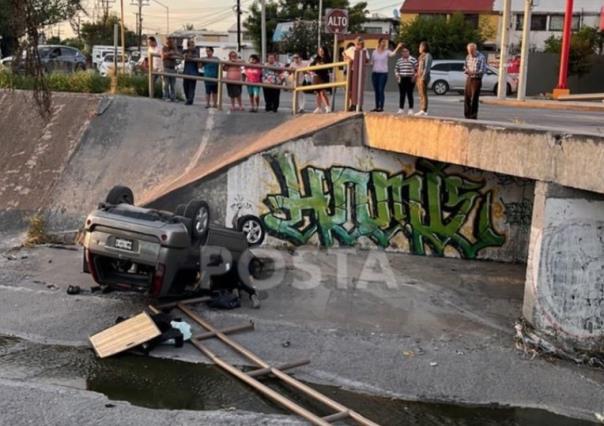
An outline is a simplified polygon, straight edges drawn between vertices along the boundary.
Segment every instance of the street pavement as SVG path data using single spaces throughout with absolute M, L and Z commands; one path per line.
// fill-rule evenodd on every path
M 481 104 L 479 111 L 479 120 L 508 123 L 583 133 L 588 133 L 604 135 L 604 112 L 581 112 L 560 110 L 540 109 L 514 108 L 505 106 Z M 464 119 L 463 95 L 456 95 L 437 96 L 429 92 L 429 115 L 436 117 Z M 386 92 L 385 113 L 396 113 L 398 109 L 398 92 Z M 292 113 L 292 93 L 282 91 L 280 112 Z M 205 94 L 203 85 L 198 83 L 196 93 L 195 104 L 203 108 L 205 104 Z M 374 108 L 374 95 L 372 91 L 365 91 L 363 110 L 368 111 Z M 314 95 L 306 94 L 306 112 L 311 113 L 315 108 Z M 338 90 L 336 97 L 336 111 L 341 111 L 344 99 L 342 90 Z M 224 110 L 229 111 L 230 102 L 225 89 L 223 101 Z M 249 100 L 244 89 L 243 94 L 244 109 L 249 109 Z M 415 92 L 415 111 L 417 111 L 419 100 Z M 261 95 L 261 112 L 263 107 L 263 99 Z M 485 93 L 482 97 L 493 96 Z
M 340 283 L 337 257 L 346 251 L 309 250 L 292 254 L 283 251 L 284 266 L 276 270 L 284 276 L 279 283 L 261 291 L 262 307 L 255 311 L 245 299 L 242 308 L 231 311 L 208 310 L 204 305 L 193 308 L 220 328 L 254 321 L 257 331 L 237 334 L 236 339 L 272 364 L 308 358 L 312 361 L 310 365 L 296 370 L 296 376 L 310 382 L 335 385 L 359 392 L 411 400 L 476 404 L 493 404 L 539 408 L 588 420 L 595 420 L 595 413 L 604 413 L 604 371 L 524 355 L 513 347 L 514 321 L 521 313 L 525 266 L 405 255 L 372 251 L 359 251 L 347 257 L 349 279 Z M 65 295 L 66 286 L 76 284 L 87 290 L 93 284 L 90 276 L 80 273 L 82 251 L 51 248 L 16 250 L 0 257 L 0 334 L 17 336 L 37 343 L 86 346 L 88 337 L 112 324 L 116 317 L 138 313 L 149 303 L 141 295 L 126 293 Z M 378 280 L 367 280 L 363 272 L 369 256 L 384 256 L 394 271 L 396 284 L 388 286 Z M 168 348 L 156 350 L 154 355 L 198 362 L 203 359 L 189 345 L 181 349 Z M 223 358 L 240 364 L 241 359 L 210 341 L 209 345 Z M 0 374 L 0 396 L 4 387 L 15 387 L 14 383 L 1 383 L 14 378 Z M 30 387 L 37 387 L 40 379 L 35 375 L 22 380 Z M 316 280 L 312 268 L 317 268 L 321 276 Z M 297 267 L 304 258 L 308 267 Z M 19 408 L 18 399 L 10 402 Z

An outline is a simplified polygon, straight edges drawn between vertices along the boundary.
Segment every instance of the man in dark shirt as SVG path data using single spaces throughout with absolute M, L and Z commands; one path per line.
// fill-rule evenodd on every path
M 184 61 L 184 75 L 194 76 L 198 76 L 198 62 L 194 60 L 199 58 L 198 50 L 192 38 L 187 43 L 187 49 L 183 50 Z M 183 81 L 183 88 L 185 93 L 186 105 L 192 105 L 194 101 L 197 80 L 184 78 Z
M 162 49 L 161 57 L 163 64 L 163 71 L 166 73 L 176 74 L 176 60 L 179 55 L 174 42 L 173 38 L 169 37 L 166 44 Z M 175 89 L 176 81 L 176 77 L 165 76 L 163 80 L 164 86 L 164 99 L 174 102 L 176 101 L 176 93 Z

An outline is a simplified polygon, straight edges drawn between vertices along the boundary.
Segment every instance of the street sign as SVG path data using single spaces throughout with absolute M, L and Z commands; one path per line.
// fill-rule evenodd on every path
M 329 34 L 344 34 L 348 33 L 348 9 L 326 9 L 325 14 L 325 32 Z

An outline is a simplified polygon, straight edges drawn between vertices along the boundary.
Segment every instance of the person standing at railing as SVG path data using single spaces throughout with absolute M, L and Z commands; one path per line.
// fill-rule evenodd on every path
M 213 55 L 214 51 L 213 47 L 209 46 L 205 48 L 206 52 L 206 56 L 205 58 L 208 62 L 203 62 L 203 67 L 204 77 L 218 79 L 219 66 L 218 61 Z M 217 98 L 218 86 L 217 82 L 213 81 L 205 81 L 206 101 L 206 109 L 211 107 L 213 108 L 217 108 Z
M 153 61 L 153 67 L 152 71 L 155 73 L 163 71 L 161 56 L 162 52 L 162 47 L 154 36 L 150 36 L 148 39 L 148 53 L 153 56 L 152 63 Z M 155 85 L 160 78 L 161 77 L 157 75 L 153 75 L 153 84 Z
M 176 59 L 180 56 L 176 48 L 173 37 L 168 37 L 166 44 L 162 49 L 161 57 L 163 65 L 163 72 L 166 73 L 176 74 Z M 164 76 L 163 79 L 164 99 L 172 102 L 176 102 L 176 93 L 175 89 L 176 81 L 176 77 L 170 76 Z
M 313 113 L 319 113 L 323 112 L 328 113 L 330 112 L 330 103 L 327 94 L 332 91 L 329 89 L 315 89 L 316 103 L 316 108 Z M 315 85 L 330 83 L 330 78 L 329 69 L 320 69 L 313 71 L 313 75 L 312 84 Z M 325 48 L 320 47 L 314 60 L 312 61 L 311 66 L 320 65 L 331 63 L 331 59 Z
M 230 51 L 228 57 L 229 62 L 237 63 L 238 65 L 224 65 L 224 71 L 226 71 L 226 79 L 233 81 L 241 81 L 242 77 L 242 63 L 235 51 Z M 237 84 L 231 84 L 227 83 L 227 92 L 231 102 L 231 111 L 243 111 L 241 95 L 242 91 L 242 86 Z
M 196 47 L 193 39 L 189 39 L 187 42 L 187 48 L 183 51 L 184 63 L 184 68 L 183 75 L 196 76 L 199 75 L 197 59 L 199 59 L 199 55 L 197 47 Z M 195 96 L 197 80 L 184 78 L 183 81 L 183 85 L 186 101 L 185 105 L 193 105 Z
M 307 66 L 302 61 L 300 54 L 294 54 L 292 57 L 292 61 L 289 65 L 289 68 L 292 70 L 291 75 L 292 80 L 291 82 L 293 87 L 293 79 L 295 74 L 296 76 L 295 70 Z M 297 103 L 296 108 L 298 113 L 303 113 L 305 106 L 305 93 L 301 90 L 297 95 Z M 301 86 L 305 84 L 306 78 L 306 73 L 301 72 L 297 74 L 297 80 L 296 85 Z
M 280 104 L 280 89 L 276 88 L 270 88 L 264 87 L 263 89 L 265 101 L 265 108 L 266 112 L 277 112 Z M 282 85 L 284 80 L 283 71 L 264 68 L 263 71 L 263 83 L 275 85 Z M 267 61 L 266 65 L 273 67 L 283 67 L 276 59 L 276 54 L 271 53 L 267 55 Z
M 482 53 L 478 51 L 476 43 L 469 43 L 467 46 L 467 50 L 468 54 L 465 60 L 464 68 L 464 72 L 466 76 L 466 81 L 464 95 L 464 116 L 468 119 L 477 119 L 479 104 L 479 98 L 482 85 L 482 79 L 487 70 L 487 62 L 485 57 Z
M 262 79 L 262 69 L 255 67 L 244 67 L 244 78 L 246 82 L 253 83 L 261 83 Z M 260 87 L 248 85 L 247 89 L 250 100 L 251 107 L 249 112 L 258 112 L 260 96 Z M 249 60 L 249 64 L 259 64 L 260 60 L 257 54 L 251 54 Z
M 422 41 L 419 46 L 419 50 L 420 54 L 418 60 L 418 67 L 416 81 L 420 102 L 420 111 L 415 114 L 417 116 L 423 116 L 428 115 L 428 87 L 430 80 L 430 73 L 432 65 L 432 56 L 429 51 L 429 46 L 426 41 Z
M 396 63 L 395 70 L 395 75 L 397 79 L 399 87 L 399 108 L 398 113 L 400 114 L 404 113 L 405 103 L 406 98 L 408 101 L 408 116 L 413 114 L 414 103 L 413 92 L 415 85 L 417 69 L 417 60 L 412 56 L 407 48 L 403 48 L 401 52 L 401 56 Z
M 343 54 L 344 60 L 348 61 L 350 65 L 349 84 L 349 111 L 355 110 L 357 105 L 359 105 L 362 112 L 362 108 L 364 95 L 364 67 L 369 61 L 369 57 L 366 49 L 365 48 L 364 39 L 360 36 L 355 39 L 355 44 L 349 44 Z
M 388 40 L 384 38 L 380 38 L 378 41 L 378 47 L 371 53 L 372 75 L 372 82 L 375 94 L 375 107 L 371 112 L 382 112 L 384 108 L 385 98 L 385 89 L 388 77 L 389 69 L 389 58 L 395 55 L 402 46 L 402 43 L 399 43 L 394 51 L 388 49 Z

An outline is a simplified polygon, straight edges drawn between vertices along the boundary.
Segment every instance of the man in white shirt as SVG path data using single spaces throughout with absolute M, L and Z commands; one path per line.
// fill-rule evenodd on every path
M 152 60 L 153 64 L 153 72 L 162 72 L 163 70 L 162 61 L 161 57 L 162 47 L 154 36 L 150 36 L 148 39 L 148 53 L 154 55 Z M 153 78 L 155 84 L 160 76 L 154 75 Z

